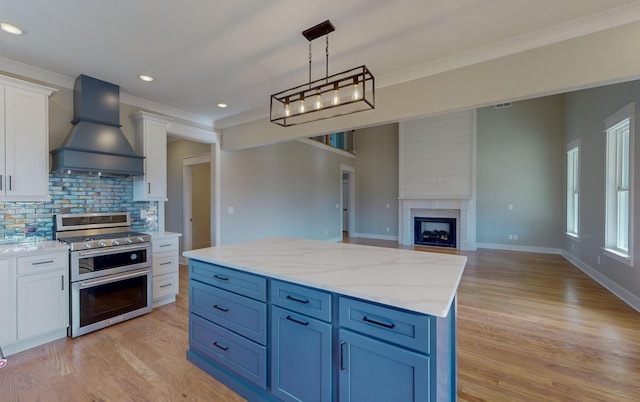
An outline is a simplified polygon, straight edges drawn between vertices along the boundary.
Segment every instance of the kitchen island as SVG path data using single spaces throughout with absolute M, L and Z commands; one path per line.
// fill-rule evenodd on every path
M 448 401 L 456 399 L 456 294 L 466 261 L 465 256 L 287 238 L 272 238 L 184 252 L 189 259 L 190 320 L 187 359 L 250 401 Z

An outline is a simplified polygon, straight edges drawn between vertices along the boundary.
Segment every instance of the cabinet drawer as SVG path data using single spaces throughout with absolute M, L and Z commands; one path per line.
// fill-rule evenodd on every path
M 331 322 L 331 294 L 317 290 L 298 285 L 280 281 L 272 280 L 271 285 L 270 297 L 271 303 L 327 322 Z
M 422 353 L 429 354 L 431 349 L 431 338 L 435 323 L 434 318 L 427 315 L 402 311 L 391 308 L 344 297 L 339 298 L 339 323 L 341 327 L 350 329 L 410 348 Z
M 164 254 L 152 255 L 153 276 L 158 275 L 169 273 L 177 272 L 179 268 L 179 257 L 177 253 L 162 253 Z
M 260 387 L 266 390 L 267 382 L 267 370 L 266 347 L 259 345 L 240 336 L 217 325 L 191 314 L 189 329 L 189 343 L 191 348 L 197 350 Z
M 223 289 L 262 301 L 266 301 L 266 280 L 265 278 L 231 269 L 214 264 L 206 263 L 194 260 L 191 260 L 189 266 L 189 274 L 191 278 L 204 282 Z
M 30 256 L 17 257 L 17 275 L 26 275 L 44 272 L 68 267 L 68 252 L 62 253 L 41 254 Z
M 208 285 L 195 281 L 191 281 L 190 288 L 190 311 L 196 314 L 237 333 L 262 344 L 266 344 L 266 304 Z
M 179 285 L 179 276 L 177 272 L 154 276 L 153 279 L 153 299 L 156 300 L 163 297 L 170 296 L 174 295 L 178 293 Z
M 179 251 L 179 242 L 177 237 L 173 237 L 171 238 L 167 238 L 155 240 L 152 240 L 152 252 L 157 253 L 173 251 Z

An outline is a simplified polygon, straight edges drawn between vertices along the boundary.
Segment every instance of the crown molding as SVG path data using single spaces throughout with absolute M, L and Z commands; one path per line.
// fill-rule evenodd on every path
M 572 39 L 635 22 L 640 21 L 640 1 L 619 7 L 537 31 L 505 40 L 466 52 L 440 59 L 383 76 L 378 79 L 378 87 L 391 86 L 479 63 Z

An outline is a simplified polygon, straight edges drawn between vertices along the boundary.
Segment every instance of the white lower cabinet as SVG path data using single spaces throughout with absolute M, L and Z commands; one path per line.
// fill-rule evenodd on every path
M 15 342 L 17 336 L 16 323 L 15 279 L 15 268 L 14 259 L 0 259 L 0 348 Z
M 68 249 L 61 249 L 57 251 L 49 251 L 45 253 L 36 253 L 0 260 L 0 301 L 0 312 L 2 316 L 0 324 L 0 344 L 7 356 L 66 336 L 69 323 L 69 282 Z M 9 290 L 5 296 L 4 290 Z
M 152 234 L 152 253 L 153 287 L 153 307 L 156 307 L 173 302 L 179 291 L 179 233 L 166 233 L 161 235 Z

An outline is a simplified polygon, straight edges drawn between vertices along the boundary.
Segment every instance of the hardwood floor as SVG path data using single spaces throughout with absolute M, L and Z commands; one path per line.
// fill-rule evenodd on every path
M 640 401 L 640 315 L 559 256 L 491 250 L 460 252 L 469 258 L 458 293 L 458 401 Z M 10 356 L 8 366 L 0 370 L 0 401 L 243 401 L 240 398 L 186 360 L 188 304 L 186 267 L 181 267 L 181 289 L 176 303 L 155 309 L 150 314 L 74 339 L 67 338 Z M 398 247 L 396 242 L 359 239 L 346 239 L 353 243 L 363 243 L 386 247 Z

